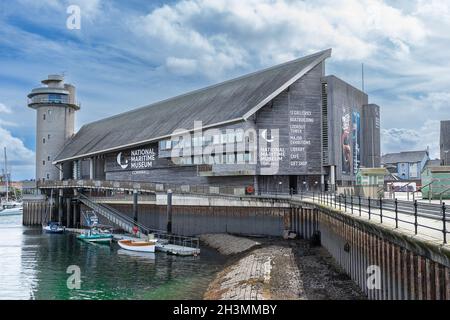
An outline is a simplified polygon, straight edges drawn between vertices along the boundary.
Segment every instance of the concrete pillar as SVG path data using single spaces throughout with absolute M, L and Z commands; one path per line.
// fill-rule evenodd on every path
M 71 227 L 71 222 L 72 224 L 71 217 L 71 200 L 70 198 L 66 198 L 66 225 L 67 227 Z
M 58 164 L 57 166 L 59 171 L 59 179 L 60 181 L 63 180 L 63 166 L 62 164 Z
M 167 192 L 167 233 L 171 234 L 172 232 L 172 191 L 169 189 Z
M 94 179 L 94 160 L 95 159 L 91 158 L 89 160 L 89 179 L 92 180 Z
M 63 212 L 63 189 L 61 189 L 59 190 L 58 205 L 58 223 L 62 224 Z
M 75 228 L 79 227 L 80 211 L 80 206 L 78 201 L 75 201 L 73 204 L 73 219 L 72 226 Z M 78 197 L 78 192 L 75 188 L 74 190 L 74 196 L 75 198 Z
M 335 187 L 336 182 L 335 179 L 336 181 L 335 172 L 335 166 L 330 166 L 330 178 L 331 190 L 329 191 L 334 192 L 336 190 Z

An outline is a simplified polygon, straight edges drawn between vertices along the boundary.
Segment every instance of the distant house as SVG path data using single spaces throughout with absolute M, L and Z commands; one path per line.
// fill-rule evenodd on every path
M 417 182 L 419 185 L 421 181 L 421 174 L 427 163 L 430 160 L 428 151 L 424 150 L 425 151 L 409 151 L 396 153 L 392 153 L 386 154 L 382 156 L 382 163 L 383 167 L 387 169 L 392 176 L 398 177 L 399 181 Z
M 428 160 L 425 165 L 422 171 L 422 173 L 429 167 L 437 167 L 441 166 L 441 160 L 439 159 L 436 159 L 432 160 Z
M 427 199 L 431 197 L 433 199 L 450 199 L 450 166 L 427 166 L 422 173 L 422 184 L 423 188 L 421 190 L 423 199 Z
M 368 197 L 377 198 L 384 194 L 383 193 L 385 177 L 388 173 L 385 168 L 360 168 L 357 173 L 356 178 L 356 194 L 361 196 Z

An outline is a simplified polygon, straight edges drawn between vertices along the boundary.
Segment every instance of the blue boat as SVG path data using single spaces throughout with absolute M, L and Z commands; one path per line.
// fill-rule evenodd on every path
M 77 235 L 77 239 L 88 242 L 92 243 L 109 244 L 112 242 L 113 238 L 113 234 L 108 230 L 103 229 L 96 227 L 91 227 L 93 228 L 87 230 L 83 233 L 78 236 Z

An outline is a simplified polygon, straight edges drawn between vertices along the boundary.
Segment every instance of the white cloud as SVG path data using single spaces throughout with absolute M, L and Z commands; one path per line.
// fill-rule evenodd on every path
M 370 0 L 359 1 L 349 0 L 341 2 L 337 7 L 335 1 L 325 0 L 311 2 L 282 0 L 185 0 L 169 5 L 165 5 L 136 20 L 133 26 L 136 32 L 145 34 L 152 45 L 162 46 L 162 50 L 172 53 L 172 63 L 174 58 L 186 60 L 196 60 L 197 73 L 206 72 L 212 68 L 216 69 L 216 75 L 242 66 L 260 64 L 267 65 L 283 61 L 314 51 L 330 47 L 334 48 L 334 57 L 340 60 L 361 60 L 380 54 L 401 58 L 409 55 L 412 46 L 416 46 L 424 42 L 427 34 L 424 24 L 414 15 L 388 5 L 382 1 Z M 173 56 L 176 51 L 178 56 Z
M 12 112 L 12 110 L 4 104 L 2 103 L 0 103 L 0 113 L 2 113 L 11 114 Z
M 18 138 L 13 136 L 10 131 L 0 127 L 0 149 L 3 156 L 3 151 L 5 146 L 7 148 L 8 162 L 8 169 L 12 174 L 12 178 L 15 179 L 18 175 L 23 176 L 27 176 L 29 177 L 34 176 L 32 169 L 35 162 L 35 156 L 34 152 L 25 147 L 23 141 Z
M 412 129 L 399 128 L 383 129 L 381 134 L 382 150 L 383 154 L 394 152 L 417 150 L 425 150 L 429 148 L 431 158 L 439 158 L 439 147 L 440 121 L 428 120 L 422 126 L 417 128 L 416 130 Z

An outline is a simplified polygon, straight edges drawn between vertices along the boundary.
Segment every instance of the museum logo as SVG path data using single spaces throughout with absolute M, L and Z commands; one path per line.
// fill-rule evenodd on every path
M 129 168 L 133 170 L 147 169 L 153 167 L 153 162 L 156 158 L 156 153 L 153 148 L 145 148 L 139 149 L 131 150 L 130 156 L 125 158 L 122 152 L 119 152 L 116 159 L 118 165 L 124 170 Z

